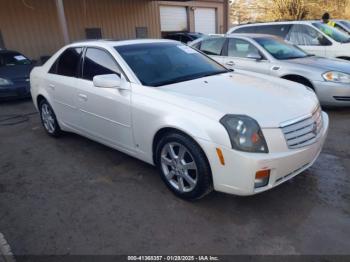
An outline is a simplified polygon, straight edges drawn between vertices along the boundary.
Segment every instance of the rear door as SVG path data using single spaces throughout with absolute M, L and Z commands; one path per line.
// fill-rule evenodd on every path
M 126 149 L 131 149 L 133 146 L 131 123 L 131 90 L 120 90 L 116 88 L 102 88 L 94 86 L 93 81 L 93 77 L 98 75 L 115 74 L 123 77 L 119 66 L 114 58 L 107 50 L 95 47 L 88 47 L 85 52 L 83 60 L 82 77 L 78 82 L 77 87 L 76 99 L 79 110 L 80 122 L 80 126 L 85 134 L 107 144 Z
M 226 57 L 224 59 L 224 65 L 229 68 L 234 69 L 238 69 L 250 71 L 259 73 L 268 74 L 270 73 L 270 62 L 268 61 L 254 44 L 244 39 L 236 38 L 228 38 L 227 49 L 227 53 L 225 53 Z M 259 55 L 263 58 L 260 60 L 249 58 L 249 55 Z
M 286 41 L 299 46 L 301 48 L 307 52 L 319 56 L 326 56 L 326 48 L 332 44 L 325 36 L 311 26 L 304 24 L 294 24 L 285 39 Z
M 50 95 L 53 101 L 53 107 L 57 117 L 59 121 L 72 128 L 76 129 L 78 122 L 78 116 L 76 104 L 74 99 L 76 91 L 77 82 L 77 78 L 79 71 L 81 56 L 83 48 L 79 47 L 75 47 L 66 49 L 59 57 L 50 69 L 46 77 L 45 87 Z

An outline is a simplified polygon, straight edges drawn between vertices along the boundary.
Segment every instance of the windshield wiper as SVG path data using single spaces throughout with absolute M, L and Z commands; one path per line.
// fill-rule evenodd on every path
M 312 56 L 316 56 L 312 54 L 307 54 L 304 56 L 293 56 L 279 59 L 282 60 L 290 60 L 295 59 L 304 58 Z
M 223 70 L 223 71 L 204 73 L 200 73 L 187 76 L 183 76 L 169 80 L 159 82 L 153 85 L 154 86 L 156 87 L 161 86 L 172 84 L 180 82 L 188 81 L 204 77 L 220 74 L 229 72 L 229 70 Z

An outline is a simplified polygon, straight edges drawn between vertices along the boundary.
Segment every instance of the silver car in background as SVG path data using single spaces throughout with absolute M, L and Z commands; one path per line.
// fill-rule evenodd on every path
M 318 97 L 322 105 L 335 106 L 350 106 L 350 62 L 345 60 L 319 57 L 307 53 L 296 46 L 287 43 L 277 37 L 259 34 L 234 34 L 232 35 L 211 37 L 199 39 L 189 45 L 205 53 L 228 68 L 244 70 L 278 77 L 303 84 L 314 90 Z

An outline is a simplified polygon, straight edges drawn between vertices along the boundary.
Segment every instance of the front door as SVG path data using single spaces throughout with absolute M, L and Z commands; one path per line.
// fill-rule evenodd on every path
M 270 63 L 261 53 L 254 45 L 246 40 L 237 38 L 229 38 L 228 41 L 227 51 L 227 55 L 224 60 L 224 65 L 229 68 L 233 69 L 237 69 L 250 71 L 265 74 L 270 74 Z M 249 58 L 253 56 L 259 56 L 262 58 L 260 59 Z
M 84 56 L 82 77 L 77 85 L 76 101 L 79 109 L 80 119 L 80 126 L 83 132 L 89 136 L 110 145 L 128 150 L 133 150 L 133 140 L 131 124 L 131 89 L 127 90 L 120 90 L 116 88 L 102 88 L 94 86 L 93 81 L 93 77 L 98 75 L 113 74 L 117 74 L 123 78 L 126 85 L 130 85 L 123 77 L 120 69 L 116 61 L 108 51 L 101 49 L 88 47 Z

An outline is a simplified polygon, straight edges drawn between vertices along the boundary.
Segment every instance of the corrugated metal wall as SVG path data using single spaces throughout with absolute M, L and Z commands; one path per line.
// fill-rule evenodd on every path
M 136 37 L 136 27 L 148 27 L 148 37 L 153 38 L 160 37 L 158 12 L 157 3 L 156 1 L 135 0 L 79 0 L 65 0 L 64 3 L 69 33 L 71 42 L 85 38 L 85 28 L 89 27 L 93 28 L 97 27 L 102 29 L 102 34 L 103 38 L 122 39 L 131 39 Z
M 38 58 L 42 55 L 51 54 L 63 45 L 63 39 L 61 33 L 60 34 L 55 4 L 54 0 L 28 0 L 24 1 L 20 0 L 0 0 L 0 30 L 2 33 L 4 43 L 7 48 L 17 50 L 32 58 Z
M 193 8 L 197 6 L 216 8 L 217 12 L 218 28 L 218 32 L 224 32 L 224 26 L 225 22 L 223 10 L 225 0 L 179 1 L 123 0 L 63 0 L 65 13 L 68 26 L 69 37 L 71 42 L 85 39 L 85 28 L 101 28 L 103 38 L 120 39 L 132 39 L 136 37 L 136 27 L 148 27 L 148 38 L 161 38 L 160 23 L 159 5 L 174 5 L 187 6 L 188 8 L 190 30 L 194 30 Z M 59 25 L 55 0 L 0 0 L 0 28 L 6 48 L 17 50 L 32 58 L 38 59 L 41 55 L 51 55 L 64 45 L 63 35 L 60 29 Z

